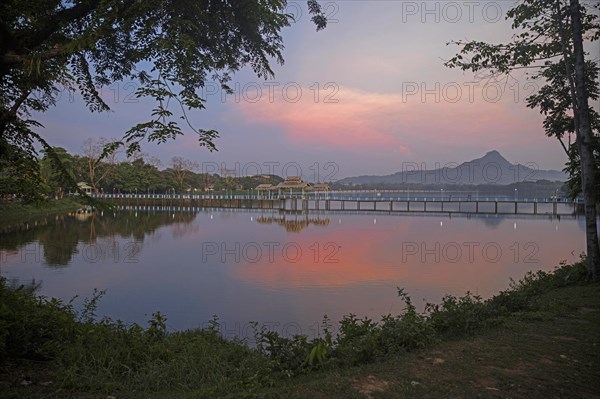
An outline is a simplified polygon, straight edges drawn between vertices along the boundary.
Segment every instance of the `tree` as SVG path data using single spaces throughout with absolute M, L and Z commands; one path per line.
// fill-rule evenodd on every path
M 71 182 L 75 180 L 75 158 L 62 147 L 55 147 L 53 153 L 58 158 L 63 169 L 60 168 L 50 154 L 44 151 L 45 155 L 40 161 L 40 173 L 42 181 L 50 191 L 52 191 L 56 198 L 62 198 L 67 187 L 71 186 Z M 62 172 L 66 170 L 66 175 Z
M 198 169 L 198 163 L 194 161 L 183 158 L 184 157 L 174 156 L 171 161 L 171 166 L 169 171 L 177 183 L 180 192 L 184 191 L 185 183 L 186 178 L 193 172 L 191 171 Z
M 583 32 L 581 8 L 578 0 L 570 0 L 570 9 L 573 43 L 573 55 L 569 53 L 564 32 L 561 32 L 563 47 L 563 55 L 570 86 L 573 108 L 573 115 L 581 173 L 581 184 L 585 207 L 588 260 L 593 280 L 600 280 L 600 240 L 598 236 L 596 196 L 593 189 L 598 188 L 598 177 L 597 164 L 594 160 L 593 135 L 590 111 L 588 102 L 589 98 L 586 79 L 585 66 L 585 56 L 583 46 Z M 571 61 L 572 57 L 575 67 L 574 77 L 570 72 L 569 65 Z M 558 9 L 560 13 L 560 2 L 556 0 Z M 598 69 L 594 68 L 597 76 Z
M 5 199 L 17 199 L 27 201 L 38 201 L 42 199 L 45 189 L 39 173 L 39 167 L 37 159 L 32 155 L 16 146 L 10 146 L 5 149 L 4 155 L 0 158 L 0 198 Z
M 598 235 L 596 210 L 600 185 L 600 149 L 598 136 L 600 132 L 600 116 L 587 102 L 599 100 L 598 59 L 587 60 L 583 45 L 584 40 L 595 43 L 600 37 L 600 27 L 597 17 L 588 7 L 600 8 L 598 3 L 585 7 L 577 0 L 524 0 L 507 12 L 507 17 L 513 20 L 513 28 L 521 31 L 513 36 L 512 42 L 505 44 L 490 44 L 478 41 L 452 42 L 462 47 L 457 55 L 444 64 L 448 67 L 471 71 L 484 78 L 508 77 L 513 71 L 521 69 L 534 70 L 533 79 L 543 79 L 546 83 L 539 91 L 527 98 L 527 107 L 538 108 L 545 118 L 543 124 L 546 135 L 557 138 L 568 157 L 566 170 L 571 174 L 569 184 L 574 194 L 582 192 L 585 208 L 587 263 L 589 274 L 594 281 L 600 279 L 600 242 Z M 576 141 L 571 145 L 571 136 L 574 132 Z M 568 137 L 568 145 L 563 141 Z
M 215 150 L 214 140 L 219 134 L 214 130 L 195 129 L 189 122 L 187 111 L 204 109 L 204 102 L 199 93 L 209 78 L 217 80 L 226 91 L 231 73 L 249 65 L 259 77 L 273 77 L 270 60 L 283 64 L 281 30 L 291 24 L 292 16 L 285 13 L 288 0 L 146 0 L 142 2 L 130 0 L 70 0 L 45 0 L 31 1 L 7 0 L 0 3 L 0 162 L 18 157 L 22 161 L 35 156 L 36 142 L 49 152 L 53 150 L 39 131 L 42 126 L 30 117 L 31 111 L 44 112 L 54 105 L 62 89 L 80 92 L 88 108 L 93 112 L 108 111 L 109 107 L 97 92 L 97 88 L 125 80 L 136 81 L 139 85 L 136 96 L 153 98 L 156 104 L 148 120 L 137 124 L 125 132 L 122 138 L 106 148 L 107 152 L 124 145 L 129 153 L 139 150 L 141 140 L 160 143 L 184 134 L 179 121 L 186 123 L 186 128 L 197 134 L 200 145 Z M 309 11 L 318 31 L 326 26 L 326 19 L 316 0 L 307 0 Z
M 107 182 L 107 188 L 114 188 L 128 192 L 132 192 L 138 190 L 141 192 L 147 192 L 162 188 L 160 171 L 153 165 L 145 162 L 143 158 L 138 158 L 128 162 L 122 162 L 118 164 L 113 175 Z
M 85 174 L 94 191 L 97 192 L 99 184 L 104 180 L 112 173 L 113 173 L 117 163 L 117 152 L 113 151 L 105 153 L 104 149 L 108 142 L 108 140 L 104 138 L 97 139 L 99 140 L 89 139 L 85 140 L 82 147 L 83 160 L 85 161 Z

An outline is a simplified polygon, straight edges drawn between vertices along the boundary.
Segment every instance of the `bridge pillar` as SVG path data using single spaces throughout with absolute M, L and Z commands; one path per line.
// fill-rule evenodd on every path
M 499 213 L 498 212 L 498 203 L 499 202 L 495 201 L 495 214 Z
M 537 202 L 534 202 L 534 215 L 537 215 Z
M 518 212 L 518 203 L 519 202 L 515 201 L 515 206 L 514 213 L 517 214 Z

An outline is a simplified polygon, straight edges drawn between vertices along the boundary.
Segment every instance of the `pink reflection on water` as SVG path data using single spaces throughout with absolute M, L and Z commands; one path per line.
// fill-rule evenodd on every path
M 295 289 L 303 287 L 338 287 L 380 282 L 405 287 L 421 287 L 431 292 L 461 294 L 467 291 L 476 292 L 486 296 L 507 288 L 511 278 L 519 280 L 527 271 L 552 270 L 563 260 L 571 262 L 576 260 L 584 245 L 580 228 L 576 222 L 562 223 L 556 220 L 542 219 L 519 220 L 515 219 L 495 219 L 487 221 L 481 219 L 421 217 L 362 217 L 346 226 L 333 224 L 322 230 L 315 229 L 288 238 L 273 252 L 274 258 L 263 256 L 256 262 L 245 262 L 231 271 L 234 277 L 262 287 L 285 289 Z M 285 253 L 285 247 L 294 250 L 291 255 Z M 298 257 L 296 248 L 300 248 L 303 254 Z M 369 224 L 369 218 L 380 224 Z

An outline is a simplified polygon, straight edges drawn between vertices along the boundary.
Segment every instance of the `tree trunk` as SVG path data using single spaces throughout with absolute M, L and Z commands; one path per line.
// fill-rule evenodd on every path
M 580 156 L 581 177 L 585 211 L 587 262 L 588 270 L 593 280 L 600 280 L 600 250 L 597 225 L 596 205 L 594 197 L 594 186 L 595 172 L 592 145 L 592 134 L 589 115 L 588 95 L 585 83 L 585 69 L 581 16 L 579 0 L 570 0 L 570 9 L 572 24 L 575 71 L 575 87 L 576 96 L 575 117 L 578 121 L 579 129 L 576 129 L 578 151 Z
M 94 160 L 92 157 L 88 157 L 87 161 L 88 163 L 88 176 L 90 181 L 90 185 L 92 186 L 94 192 L 97 192 L 96 188 L 95 169 Z

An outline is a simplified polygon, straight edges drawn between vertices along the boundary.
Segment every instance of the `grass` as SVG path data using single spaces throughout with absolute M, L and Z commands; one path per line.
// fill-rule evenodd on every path
M 42 202 L 28 203 L 0 201 L 0 223 L 3 225 L 26 222 L 31 220 L 48 216 L 55 214 L 64 213 L 74 211 L 81 207 L 82 203 L 75 198 L 71 197 L 66 197 L 59 200 L 50 200 Z
M 511 314 L 501 326 L 481 331 L 475 335 L 444 341 L 430 348 L 358 367 L 333 371 L 290 383 L 284 390 L 278 389 L 272 396 L 296 398 L 409 398 L 597 398 L 600 391 L 600 283 L 583 286 L 557 288 L 541 295 L 539 309 L 535 311 Z
M 257 348 L 250 348 L 240 342 L 222 339 L 216 318 L 208 329 L 166 333 L 164 315 L 154 314 L 147 328 L 109 320 L 95 321 L 94 311 L 101 293 L 88 300 L 84 310 L 78 313 L 69 305 L 56 300 L 40 299 L 26 288 L 9 287 L 4 280 L 0 286 L 0 394 L 2 398 L 157 398 L 306 398 L 436 398 L 440 397 L 591 398 L 600 393 L 600 284 L 586 282 L 583 264 L 561 266 L 554 273 L 536 272 L 487 301 L 469 294 L 460 298 L 446 297 L 441 304 L 429 306 L 425 314 L 417 313 L 402 289 L 398 292 L 406 306 L 403 314 L 385 317 L 379 322 L 349 316 L 342 320 L 339 336 L 328 335 L 311 341 L 301 336 L 289 339 L 256 326 Z

